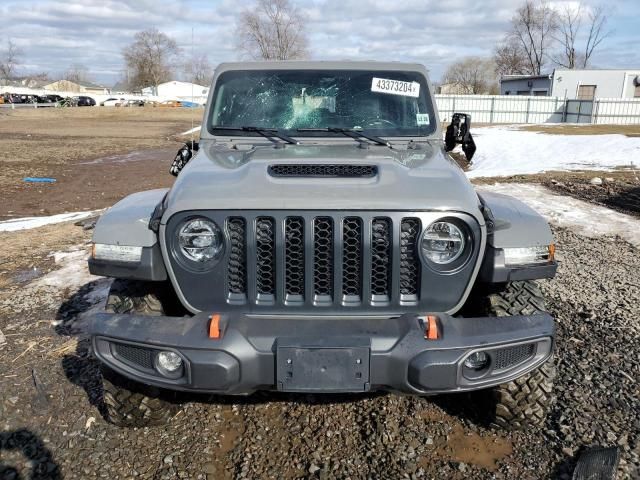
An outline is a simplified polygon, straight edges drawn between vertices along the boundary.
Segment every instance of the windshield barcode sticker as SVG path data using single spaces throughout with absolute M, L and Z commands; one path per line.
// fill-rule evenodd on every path
M 371 91 L 374 92 L 405 96 L 419 98 L 420 84 L 416 82 L 407 82 L 373 77 L 372 82 Z

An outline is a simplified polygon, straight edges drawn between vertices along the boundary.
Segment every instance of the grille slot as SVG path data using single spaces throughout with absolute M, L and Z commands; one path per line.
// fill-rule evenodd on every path
M 304 219 L 299 217 L 288 217 L 285 222 L 285 292 L 287 296 L 287 300 L 293 302 L 301 302 L 304 300 L 305 288 L 305 278 L 304 257 L 305 253 L 304 236 Z
M 362 220 L 357 217 L 348 217 L 343 220 L 343 226 L 342 237 L 343 241 L 342 276 L 343 300 L 347 303 L 360 303 L 362 294 Z
M 334 259 L 333 220 L 329 217 L 319 217 L 314 220 L 314 292 L 316 304 L 322 303 L 331 304 L 333 292 Z
M 228 220 L 227 225 L 229 231 L 230 243 L 230 249 L 227 280 L 229 293 L 238 296 L 245 296 L 247 283 L 246 276 L 246 227 L 244 218 L 233 217 Z
M 127 344 L 117 343 L 112 343 L 115 355 L 126 363 L 130 364 L 135 367 L 151 370 L 154 368 L 153 361 L 153 350 L 146 348 Z
M 276 276 L 275 253 L 276 249 L 275 236 L 275 226 L 273 218 L 259 217 L 256 222 L 256 279 L 257 293 L 260 295 L 266 295 L 275 297 L 276 291 Z
M 224 220 L 227 234 L 226 297 L 229 304 L 239 305 L 248 304 L 258 307 L 285 307 L 296 306 L 337 308 L 360 306 L 370 308 L 417 305 L 420 297 L 422 270 L 418 253 L 422 222 L 419 218 L 378 216 L 371 214 L 343 216 L 339 213 L 325 213 L 294 215 L 275 213 L 270 216 L 261 216 L 259 211 L 245 217 L 229 216 Z
M 417 295 L 419 291 L 420 263 L 418 253 L 418 237 L 421 231 L 421 224 L 419 219 L 415 218 L 407 218 L 402 220 L 401 225 L 400 250 L 400 294 L 407 297 L 407 300 L 417 300 Z
M 505 348 L 495 351 L 495 362 L 494 369 L 498 370 L 513 367 L 531 358 L 535 352 L 535 344 L 525 344 Z
M 332 178 L 341 177 L 353 178 L 364 177 L 368 178 L 376 176 L 378 172 L 377 167 L 373 165 L 326 164 L 277 164 L 269 166 L 268 170 L 270 175 L 276 177 L 328 177 Z
M 387 218 L 374 218 L 372 222 L 371 245 L 371 273 L 370 277 L 372 302 L 385 302 L 389 300 L 391 292 L 391 221 Z

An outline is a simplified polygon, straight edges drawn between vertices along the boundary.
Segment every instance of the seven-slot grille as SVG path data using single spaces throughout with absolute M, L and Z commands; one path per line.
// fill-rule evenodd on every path
M 226 221 L 229 253 L 227 263 L 227 298 L 236 303 L 241 299 L 260 305 L 271 306 L 275 305 L 352 306 L 364 305 L 387 306 L 394 304 L 410 305 L 419 303 L 421 265 L 418 253 L 418 239 L 422 229 L 420 219 L 410 217 L 393 220 L 383 216 L 361 217 L 326 214 L 306 217 L 292 215 L 277 219 L 269 216 L 243 217 L 228 217 Z

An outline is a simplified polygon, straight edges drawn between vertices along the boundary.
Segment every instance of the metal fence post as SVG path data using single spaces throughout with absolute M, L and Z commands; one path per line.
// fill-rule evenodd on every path
M 491 97 L 490 116 L 490 123 L 493 123 L 494 119 L 494 110 L 495 100 L 495 96 L 493 96 Z
M 525 123 L 529 123 L 530 106 L 530 102 L 531 98 L 529 97 L 527 97 L 526 118 Z

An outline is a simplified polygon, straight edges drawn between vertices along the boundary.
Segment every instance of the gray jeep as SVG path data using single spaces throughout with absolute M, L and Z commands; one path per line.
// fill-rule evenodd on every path
M 315 393 L 389 391 L 423 395 L 471 391 L 470 398 L 493 424 L 514 429 L 541 425 L 550 401 L 553 378 L 554 323 L 535 280 L 555 276 L 553 235 L 544 219 L 513 197 L 477 192 L 447 152 L 426 68 L 418 64 L 358 62 L 269 62 L 220 65 L 215 72 L 198 144 L 192 143 L 179 156 L 172 173 L 179 174 L 172 188 L 130 194 L 106 212 L 96 225 L 89 267 L 93 274 L 114 277 L 105 312 L 93 314 L 90 324 L 92 351 L 102 365 L 105 411 L 110 422 L 128 427 L 164 422 L 173 415 L 190 392 L 244 396 L 259 390 Z

